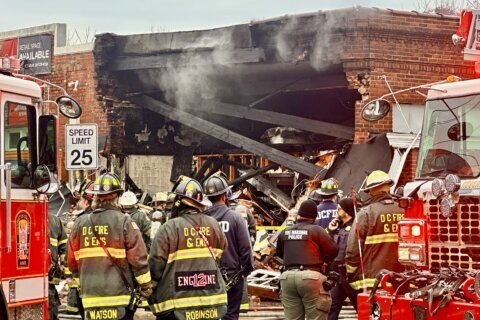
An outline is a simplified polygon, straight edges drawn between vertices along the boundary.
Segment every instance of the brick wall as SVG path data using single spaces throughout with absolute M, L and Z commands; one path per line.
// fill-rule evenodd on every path
M 78 101 L 82 107 L 82 114 L 80 118 L 80 123 L 97 123 L 99 137 L 109 135 L 109 128 L 106 114 L 103 107 L 96 99 L 94 79 L 94 60 L 92 52 L 77 53 L 58 55 L 54 56 L 53 61 L 53 71 L 51 75 L 45 76 L 43 78 L 56 84 L 66 89 L 68 93 Z M 68 179 L 64 164 L 65 160 L 64 149 L 65 151 L 65 136 L 64 125 L 70 121 L 64 117 L 60 117 L 59 149 L 62 156 L 61 161 L 63 170 L 61 175 L 63 181 Z M 74 90 L 73 86 L 68 86 L 68 83 L 78 80 L 77 90 Z M 52 97 L 56 97 L 61 93 L 57 91 L 53 91 Z
M 393 90 L 397 90 L 441 80 L 452 74 L 457 75 L 465 79 L 474 78 L 473 65 L 469 62 L 464 62 L 462 53 L 452 44 L 451 36 L 456 30 L 458 23 L 458 19 L 454 17 L 443 17 L 436 15 L 429 15 L 404 12 L 362 8 L 353 14 L 357 31 L 347 35 L 347 46 L 343 56 L 343 64 L 351 87 L 359 89 L 365 100 L 377 98 L 389 92 L 382 76 L 386 75 L 389 83 Z M 355 143 L 364 142 L 368 137 L 369 133 L 388 132 L 392 130 L 392 113 L 380 121 L 374 122 L 367 122 L 362 119 L 360 114 L 363 104 L 359 102 L 356 106 L 355 129 Z M 420 95 L 411 92 L 397 95 L 397 99 L 402 103 L 424 103 L 424 99 Z
M 107 117 L 103 107 L 96 99 L 94 76 L 94 59 L 92 51 L 86 51 L 76 52 L 74 48 L 69 54 L 54 54 L 52 62 L 52 74 L 39 76 L 40 79 L 46 80 L 66 89 L 67 93 L 79 102 L 82 107 L 82 114 L 79 120 L 80 123 L 98 123 L 99 137 L 109 135 L 110 131 L 107 120 Z M 60 176 L 62 182 L 68 181 L 68 175 L 65 166 L 65 124 L 69 124 L 69 119 L 59 115 L 60 123 L 58 141 L 59 146 Z M 54 100 L 64 93 L 54 87 L 44 91 L 44 100 Z M 68 86 L 69 83 L 79 80 L 75 91 L 73 86 Z M 0 49 L 4 41 L 0 40 Z M 56 41 L 52 41 L 52 47 L 54 42 Z

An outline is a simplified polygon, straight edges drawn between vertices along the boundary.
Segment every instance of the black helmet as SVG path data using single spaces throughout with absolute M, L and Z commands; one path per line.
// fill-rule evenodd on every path
M 227 180 L 223 177 L 222 176 L 212 175 L 204 182 L 205 195 L 209 197 L 212 196 L 217 196 L 223 194 L 227 192 L 229 188 Z
M 203 192 L 201 184 L 196 180 L 186 177 L 182 177 L 182 179 L 175 188 L 173 192 L 177 197 L 179 199 L 186 198 L 190 199 L 194 201 L 203 207 L 202 200 L 203 202 Z
M 88 194 L 105 195 L 115 193 L 119 193 L 123 191 L 119 178 L 114 174 L 108 173 L 104 173 L 98 177 L 95 181 L 93 185 L 93 189 L 91 190 L 87 189 L 86 192 Z
M 329 196 L 338 194 L 338 189 L 339 189 L 338 185 L 338 181 L 334 178 L 330 178 L 326 180 L 323 180 L 321 184 L 321 188 L 319 190 L 320 195 L 325 196 Z
M 79 192 L 79 196 L 84 198 L 87 200 L 92 201 L 93 199 L 93 195 L 91 192 L 89 193 L 86 192 L 89 191 L 93 191 L 94 187 L 94 182 L 89 180 L 84 180 L 81 185 L 80 188 Z

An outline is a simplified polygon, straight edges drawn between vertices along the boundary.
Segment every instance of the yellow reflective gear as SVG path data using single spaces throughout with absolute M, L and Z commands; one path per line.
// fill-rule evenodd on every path
M 240 310 L 243 310 L 248 311 L 249 309 L 249 303 L 242 303 L 240 306 Z
M 68 239 L 62 239 L 64 240 L 60 240 L 58 243 L 58 245 L 67 244 Z
M 200 307 L 213 306 L 227 303 L 227 293 L 209 296 L 194 296 L 185 298 L 173 299 L 162 302 L 152 305 L 153 311 L 156 313 L 158 313 L 174 309 L 174 308 L 179 309 L 183 308 Z
M 357 267 L 355 266 L 353 266 L 346 264 L 346 269 L 347 273 L 354 273 L 357 269 Z
M 58 240 L 54 238 L 49 238 L 50 244 L 51 246 L 58 247 Z
M 358 290 L 363 289 L 363 279 L 350 283 L 350 285 L 354 290 Z M 369 288 L 373 287 L 376 279 L 374 278 L 367 278 L 365 279 L 366 287 Z
M 79 250 L 74 252 L 75 258 L 77 261 L 84 258 L 101 257 L 107 257 L 107 255 L 103 249 L 104 248 L 98 247 L 91 247 L 89 248 L 83 248 Z M 112 257 L 117 258 L 126 258 L 126 250 L 124 249 L 112 248 L 107 248 L 109 247 L 106 248 Z
M 72 306 L 68 305 L 67 305 L 66 309 L 67 311 L 76 313 L 79 312 L 79 308 L 77 307 Z
M 146 273 L 135 277 L 138 283 L 139 284 L 143 284 L 151 281 L 151 278 L 150 271 L 149 271 Z
M 398 234 L 396 233 L 388 233 L 384 234 L 372 235 L 366 237 L 365 241 L 365 245 L 376 244 L 391 242 L 398 242 Z
M 211 255 L 209 249 L 205 247 L 206 248 L 198 248 L 184 249 L 176 251 L 170 254 L 169 254 L 168 258 L 167 263 L 170 263 L 177 260 L 189 259 L 198 258 L 207 258 L 211 257 Z M 223 250 L 215 248 L 213 248 L 213 250 L 217 258 L 221 256 L 223 252 Z
M 98 297 L 94 297 L 82 298 L 82 302 L 85 309 L 90 308 L 100 307 L 104 307 L 109 306 L 107 307 L 118 306 L 125 306 L 129 304 L 130 299 L 130 295 L 118 295 L 120 296 Z

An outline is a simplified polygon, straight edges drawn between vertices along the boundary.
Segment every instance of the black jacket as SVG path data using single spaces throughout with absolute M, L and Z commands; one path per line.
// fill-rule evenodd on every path
M 325 230 L 321 227 L 306 221 L 301 221 L 296 224 L 288 227 L 282 231 L 278 238 L 277 245 L 277 255 L 284 260 L 284 267 L 289 268 L 301 266 L 312 269 L 321 269 L 324 262 L 329 262 L 337 255 L 338 249 Z
M 229 273 L 239 271 L 242 265 L 244 268 L 243 274 L 246 275 L 250 274 L 253 270 L 252 250 L 247 226 L 243 218 L 237 213 L 228 208 L 226 205 L 220 204 L 215 204 L 204 212 L 205 214 L 214 218 L 218 221 L 222 229 L 226 236 L 228 243 L 227 251 L 223 254 L 220 262 L 221 266 Z
M 349 234 L 351 230 L 354 219 L 352 219 L 344 223 L 339 221 L 339 225 L 337 229 L 332 231 L 328 231 L 332 239 L 337 246 L 339 250 L 337 255 L 332 263 L 331 268 L 337 272 L 340 268 L 345 268 L 345 262 L 347 243 Z

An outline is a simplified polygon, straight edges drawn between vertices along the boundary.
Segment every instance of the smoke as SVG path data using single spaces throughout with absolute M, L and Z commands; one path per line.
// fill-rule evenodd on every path
M 352 15 L 352 9 L 340 10 L 320 12 L 314 15 L 304 16 L 294 16 L 283 19 L 274 39 L 276 49 L 279 59 L 283 62 L 297 63 L 305 61 L 309 61 L 314 69 L 321 71 L 332 64 L 340 63 L 345 52 L 343 52 L 343 43 L 348 35 L 343 34 L 341 31 L 348 27 L 352 27 L 354 19 Z
M 189 44 L 183 47 L 181 54 L 175 59 L 171 59 L 164 69 L 139 71 L 139 78 L 143 80 L 148 87 L 155 83 L 157 87 L 162 89 L 166 101 L 170 104 L 182 109 L 190 109 L 198 104 L 200 100 L 205 100 L 212 99 L 217 96 L 224 86 L 218 80 L 218 75 L 220 71 L 230 67 L 229 61 L 233 59 L 233 45 L 232 36 L 233 28 L 226 28 L 222 29 L 217 29 L 204 32 L 192 32 L 192 38 L 201 33 L 201 37 L 193 38 Z

